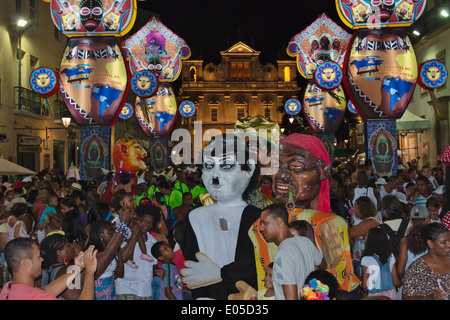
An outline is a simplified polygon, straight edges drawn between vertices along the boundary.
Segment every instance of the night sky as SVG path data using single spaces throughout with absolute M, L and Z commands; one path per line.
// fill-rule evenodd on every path
M 186 41 L 192 52 L 191 59 L 202 59 L 206 62 L 220 63 L 220 52 L 227 49 L 240 40 L 260 52 L 260 60 L 261 64 L 276 63 L 277 59 L 296 59 L 286 55 L 286 48 L 291 38 L 310 24 L 322 13 L 326 14 L 339 25 L 351 33 L 338 16 L 335 0 L 271 0 L 222 0 L 162 1 L 148 0 L 144 2 L 138 1 L 138 6 L 159 14 L 162 22 L 175 33 Z

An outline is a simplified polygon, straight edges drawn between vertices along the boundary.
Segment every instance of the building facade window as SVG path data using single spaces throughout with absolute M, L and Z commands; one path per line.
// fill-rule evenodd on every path
M 210 118 L 211 122 L 217 122 L 218 120 L 218 108 L 211 108 L 210 111 Z
M 190 81 L 195 82 L 197 81 L 197 71 L 195 66 L 191 66 L 190 69 Z
M 289 66 L 285 66 L 284 69 L 284 82 L 290 82 L 291 80 L 290 74 L 291 70 Z
M 271 119 L 271 108 L 273 104 L 272 101 L 266 100 L 262 102 L 262 107 L 264 111 L 264 117 L 268 119 Z
M 246 62 L 231 62 L 230 79 L 235 80 L 250 80 L 250 63 Z
M 33 25 L 37 25 L 37 16 L 38 18 L 37 11 L 37 6 L 36 4 L 37 0 L 29 0 L 29 18 L 30 20 Z
M 242 107 L 237 107 L 236 111 L 237 117 L 237 119 L 244 117 L 245 117 L 245 109 Z
M 38 67 L 38 58 L 34 56 L 30 55 L 30 72 Z

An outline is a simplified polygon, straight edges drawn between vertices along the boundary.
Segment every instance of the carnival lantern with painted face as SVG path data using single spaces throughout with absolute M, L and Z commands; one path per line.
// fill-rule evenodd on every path
M 153 91 L 151 92 L 141 90 L 135 91 L 137 97 L 135 106 L 137 119 L 142 129 L 147 136 L 165 136 L 169 134 L 177 115 L 177 105 L 173 91 L 170 83 L 176 80 L 181 72 L 182 60 L 189 58 L 191 51 L 183 39 L 179 37 L 157 19 L 153 18 L 137 32 L 126 40 L 122 46 L 129 62 L 129 69 L 134 78 L 144 73 L 148 79 L 148 75 L 152 75 L 154 79 L 149 82 Z
M 61 93 L 64 100 L 75 121 L 80 125 L 92 124 L 113 125 L 120 113 L 129 90 L 128 77 L 126 62 L 115 37 L 71 37 L 68 41 L 61 63 L 59 80 Z
M 334 134 L 339 127 L 345 114 L 346 98 L 341 84 L 343 77 L 342 65 L 344 61 L 347 46 L 352 36 L 323 13 L 310 25 L 291 39 L 287 48 L 288 55 L 296 57 L 298 70 L 308 81 L 302 98 L 303 114 L 310 127 L 327 147 L 330 157 L 334 162 Z
M 113 125 L 119 115 L 127 96 L 129 89 L 129 75 L 125 57 L 116 38 L 125 35 L 132 27 L 136 16 L 136 0 L 118 0 L 114 1 L 100 0 L 50 0 L 50 11 L 53 22 L 58 29 L 69 38 L 63 56 L 60 67 L 59 86 L 64 101 L 75 121 L 80 125 Z
M 413 94 L 418 75 L 416 59 L 411 42 L 405 31 L 398 29 L 385 28 L 387 29 L 369 29 L 359 30 L 354 36 L 350 45 L 347 59 L 344 67 L 345 79 L 344 86 L 363 119 L 385 119 L 390 118 L 397 119 L 401 117 L 406 109 Z
M 348 48 L 343 69 L 345 74 L 344 87 L 354 106 L 365 122 L 367 136 L 365 140 L 367 157 L 372 159 L 376 173 L 380 175 L 389 175 L 397 173 L 397 143 L 387 145 L 392 148 L 383 156 L 372 154 L 371 151 L 379 149 L 367 144 L 369 141 L 386 140 L 381 138 L 381 133 L 389 141 L 396 141 L 396 129 L 395 120 L 401 118 L 409 103 L 414 91 L 418 76 L 418 71 L 416 59 L 411 41 L 403 27 L 409 26 L 418 19 L 425 9 L 426 1 L 384 0 L 338 0 L 336 3 L 339 14 L 344 23 L 350 27 L 357 30 L 353 36 Z M 360 12 L 364 12 L 365 19 L 360 19 Z M 391 157 L 385 156 L 391 153 Z
M 48 68 L 44 67 L 39 67 L 31 72 L 29 81 L 31 89 L 35 92 L 39 94 L 41 98 L 41 114 L 53 117 L 53 110 L 49 101 L 48 98 L 54 94 L 58 91 L 58 74 L 54 71 Z

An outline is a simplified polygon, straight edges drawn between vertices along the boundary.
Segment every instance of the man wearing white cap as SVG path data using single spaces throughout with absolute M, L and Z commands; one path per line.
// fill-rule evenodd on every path
M 24 177 L 21 181 L 23 189 L 23 195 L 21 196 L 26 197 L 28 194 L 30 189 L 32 188 L 33 184 L 33 176 L 26 176 L 28 177 Z

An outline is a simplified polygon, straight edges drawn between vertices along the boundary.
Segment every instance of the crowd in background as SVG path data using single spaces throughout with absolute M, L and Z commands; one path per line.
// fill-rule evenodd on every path
M 35 176 L 22 177 L 13 183 L 8 182 L 9 177 L 3 176 L 0 195 L 0 235 L 1 267 L 0 289 L 14 279 L 4 251 L 10 241 L 27 238 L 38 245 L 42 262 L 40 274 L 35 277 L 35 287 L 45 288 L 64 276 L 80 255 L 87 255 L 88 248 L 96 249 L 95 300 L 134 299 L 171 300 L 192 299 L 190 291 L 181 281 L 180 273 L 184 260 L 179 241 L 183 228 L 183 221 L 190 211 L 205 204 L 203 199 L 208 193 L 201 180 L 201 167 L 191 166 L 169 167 L 164 173 L 156 174 L 151 171 L 141 171 L 132 176 L 126 172 L 109 172 L 85 181 L 66 176 L 65 173 L 42 172 Z M 335 163 L 330 179 L 330 197 L 332 212 L 347 220 L 354 270 L 361 280 L 360 298 L 380 296 L 391 299 L 441 299 L 447 297 L 450 289 L 449 243 L 450 213 L 446 192 L 443 169 L 426 166 L 418 168 L 412 163 L 401 165 L 397 176 L 377 176 L 369 160 L 359 164 Z M 83 298 L 83 284 L 91 269 L 86 265 L 86 272 L 81 272 L 79 284 L 58 293 L 57 298 L 70 300 Z M 325 271 L 316 271 L 316 278 L 329 285 L 328 295 L 339 299 L 336 280 Z M 273 198 L 272 177 L 261 176 L 259 188 L 255 192 Z M 266 270 L 265 291 L 259 293 L 259 299 L 274 299 L 270 267 Z M 293 222 L 289 226 L 293 232 L 308 237 L 308 225 L 301 228 Z M 372 278 L 369 271 L 374 264 L 380 266 L 378 278 Z

